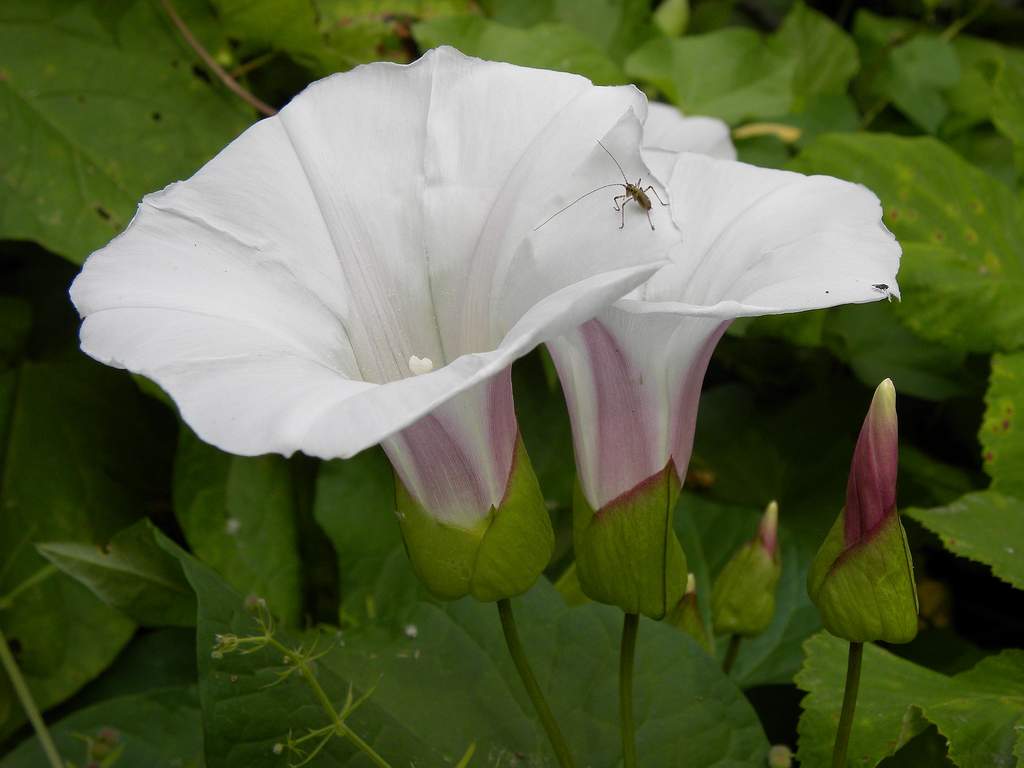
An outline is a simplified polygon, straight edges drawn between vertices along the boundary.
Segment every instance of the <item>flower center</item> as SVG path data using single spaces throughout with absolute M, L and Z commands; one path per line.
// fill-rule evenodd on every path
M 409 358 L 408 366 L 412 374 L 419 375 L 431 372 L 434 367 L 433 361 L 430 358 L 426 357 L 421 358 L 414 355 Z

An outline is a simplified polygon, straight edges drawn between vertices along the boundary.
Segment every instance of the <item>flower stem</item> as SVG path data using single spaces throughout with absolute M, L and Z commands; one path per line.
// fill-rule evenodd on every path
M 573 768 L 574 762 L 571 753 L 540 687 L 530 667 L 516 628 L 510 600 L 506 598 L 497 601 L 498 610 L 507 646 L 516 668 L 547 735 L 559 764 L 563 768 Z
M 213 57 L 198 40 L 176 10 L 172 0 L 160 0 L 164 10 L 181 35 L 189 45 L 225 86 L 247 103 L 265 116 L 271 116 L 277 113 L 276 109 L 264 102 L 241 86 Z
M 37 735 L 44 753 L 52 768 L 64 768 L 64 763 L 49 732 L 37 706 L 19 669 L 2 630 L 0 630 L 0 659 L 27 716 Z
M 0 610 L 4 610 L 10 608 L 18 596 L 38 584 L 44 581 L 51 576 L 59 572 L 56 566 L 49 564 L 41 568 L 15 587 L 5 595 L 0 596 Z
M 847 751 L 852 728 L 854 712 L 858 693 L 863 649 L 863 644 L 858 642 L 851 642 L 849 646 L 848 664 L 842 709 L 834 746 L 832 766 L 836 768 L 847 768 Z
M 738 654 L 742 637 L 736 633 L 730 636 L 729 643 L 723 663 L 723 672 L 728 675 L 733 667 Z
M 621 731 L 624 768 L 637 768 L 635 728 L 633 713 L 633 675 L 635 651 L 639 620 L 638 614 L 628 612 L 624 617 L 623 629 L 620 649 L 619 688 Z
M 392 768 L 389 764 L 366 742 L 353 731 L 347 725 L 334 707 L 330 699 L 319 683 L 309 664 L 307 659 L 273 638 L 268 638 L 268 644 L 293 660 L 300 673 L 314 694 L 326 714 L 330 717 L 336 733 L 349 740 L 373 762 L 379 768 Z

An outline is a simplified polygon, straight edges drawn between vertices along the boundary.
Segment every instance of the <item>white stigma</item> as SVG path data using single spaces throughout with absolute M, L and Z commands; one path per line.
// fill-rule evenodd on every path
M 433 361 L 430 358 L 426 357 L 421 358 L 414 355 L 409 358 L 409 368 L 413 375 L 419 375 L 431 372 L 434 367 Z

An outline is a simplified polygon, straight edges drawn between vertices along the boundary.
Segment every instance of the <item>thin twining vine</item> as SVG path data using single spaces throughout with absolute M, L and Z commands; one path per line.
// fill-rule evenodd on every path
M 308 764 L 335 737 L 347 740 L 363 753 L 379 768 L 391 768 L 390 764 L 348 726 L 346 720 L 372 693 L 372 689 L 356 699 L 350 686 L 346 700 L 340 711 L 334 705 L 314 674 L 313 662 L 329 652 L 330 648 L 318 652 L 315 640 L 308 649 L 302 644 L 291 649 L 275 637 L 275 623 L 264 599 L 258 599 L 253 602 L 255 620 L 260 632 L 246 637 L 233 634 L 217 634 L 211 655 L 215 660 L 231 653 L 250 654 L 268 647 L 280 653 L 286 668 L 278 673 L 277 684 L 298 673 L 310 689 L 328 718 L 328 724 L 318 729 L 311 729 L 304 735 L 296 737 L 289 733 L 287 739 L 274 745 L 274 752 L 279 754 L 287 752 L 294 761 L 289 764 L 293 768 Z

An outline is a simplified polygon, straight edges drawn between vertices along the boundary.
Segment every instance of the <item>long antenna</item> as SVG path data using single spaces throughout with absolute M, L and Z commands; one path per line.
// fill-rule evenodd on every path
M 622 167 L 614 156 L 603 144 L 599 139 L 597 142 L 605 152 L 609 155 L 620 171 L 620 173 L 628 186 L 629 182 L 626 176 Z
M 611 187 L 624 186 L 621 184 L 615 183 L 601 186 L 590 191 L 582 195 L 554 213 L 536 227 L 535 227 L 533 231 L 537 231 L 555 217 L 588 196 L 598 191 Z

